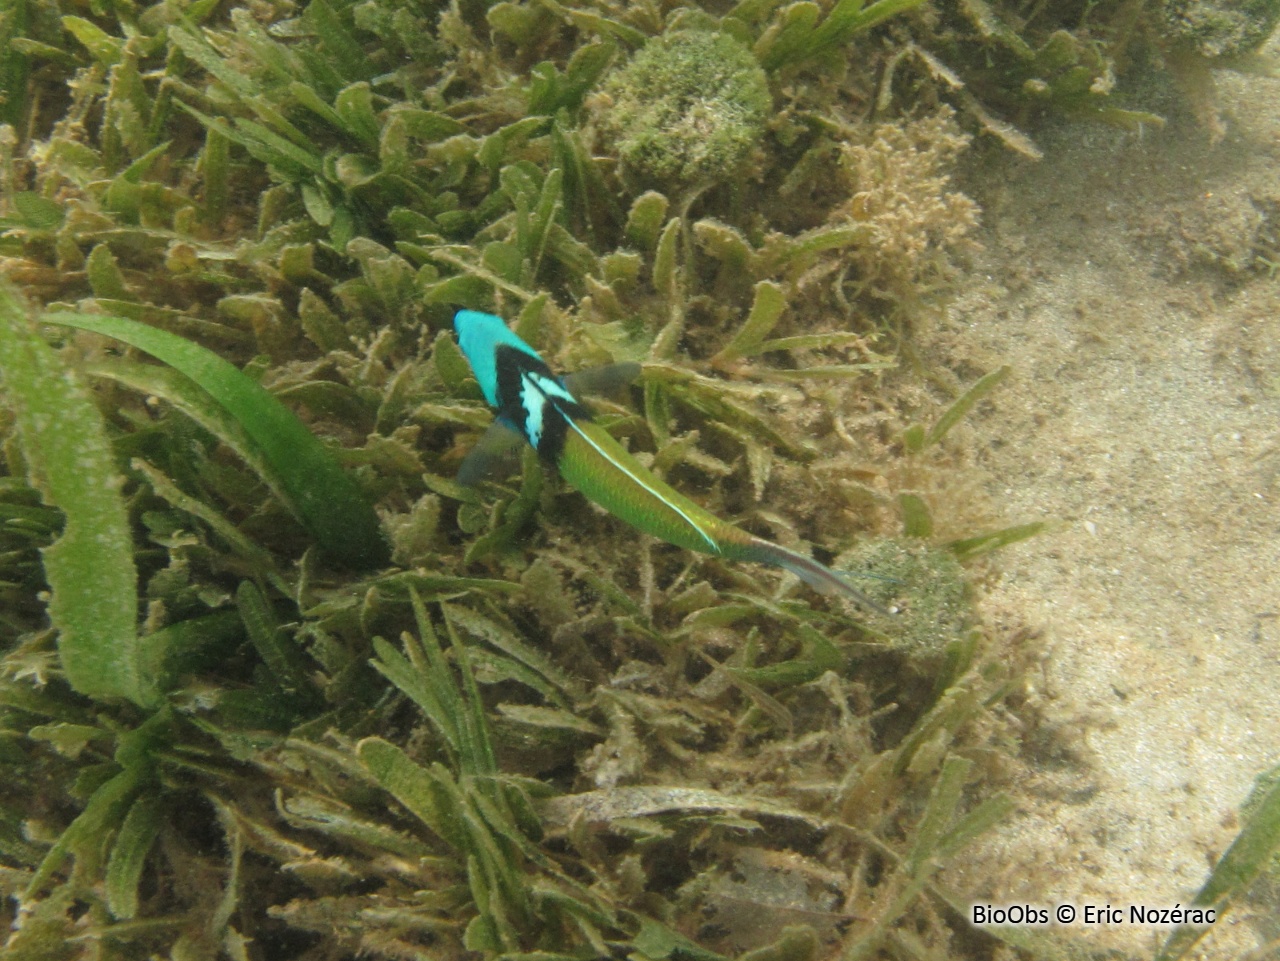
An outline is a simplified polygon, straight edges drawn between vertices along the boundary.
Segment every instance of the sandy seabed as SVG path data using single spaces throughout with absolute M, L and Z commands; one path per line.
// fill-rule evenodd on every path
M 1014 372 L 965 429 L 1000 524 L 1056 520 L 1055 530 L 1004 551 L 980 603 L 992 626 L 1027 625 L 1039 631 L 1042 659 L 1029 678 L 1028 701 L 1037 715 L 1042 749 L 1029 751 L 1029 774 L 1014 787 L 1019 812 L 950 874 L 953 886 L 995 903 L 1187 905 L 1238 828 L 1238 809 L 1260 772 L 1280 762 L 1280 276 L 1252 256 L 1276 257 L 1280 224 L 1280 79 L 1222 71 L 1216 77 L 1227 137 L 1216 145 L 1188 118 L 1142 136 L 1076 123 L 1041 135 L 1047 159 L 1037 163 L 1007 157 L 972 175 L 968 188 L 984 205 L 983 248 L 944 317 L 921 335 L 926 357 L 979 372 L 1010 363 Z M 1265 939 L 1247 905 L 1226 917 L 1196 949 L 1201 958 L 1236 958 Z M 1125 925 L 1069 929 L 1091 945 L 1149 956 L 1169 930 Z

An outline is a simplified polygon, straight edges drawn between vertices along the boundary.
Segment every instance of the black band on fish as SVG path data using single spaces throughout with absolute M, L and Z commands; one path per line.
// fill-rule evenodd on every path
M 495 365 L 497 376 L 498 415 L 517 427 L 544 462 L 554 466 L 559 460 L 568 426 L 566 418 L 587 421 L 592 420 L 589 411 L 579 403 L 541 359 L 504 344 L 495 347 Z

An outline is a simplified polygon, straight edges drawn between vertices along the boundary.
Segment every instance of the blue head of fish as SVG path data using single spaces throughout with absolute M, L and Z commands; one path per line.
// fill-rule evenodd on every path
M 503 405 L 499 393 L 499 374 L 497 366 L 498 347 L 506 346 L 520 351 L 541 362 L 541 358 L 535 350 L 508 328 L 502 319 L 491 314 L 466 309 L 456 312 L 454 324 L 460 346 L 472 369 L 486 400 L 491 407 L 499 408 Z

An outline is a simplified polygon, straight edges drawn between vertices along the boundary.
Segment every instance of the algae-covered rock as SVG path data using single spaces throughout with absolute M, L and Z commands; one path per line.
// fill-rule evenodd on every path
M 722 181 L 741 171 L 762 134 L 772 103 L 764 71 L 749 48 L 727 34 L 709 31 L 687 31 L 655 37 L 606 80 L 597 107 L 597 121 L 629 174 L 647 185 L 687 187 Z
M 1280 0 L 1167 0 L 1164 10 L 1165 25 L 1169 39 L 1180 46 L 1189 47 L 1203 56 L 1213 58 L 1239 55 L 1256 49 L 1268 39 L 1280 21 Z
M 881 538 L 865 540 L 841 557 L 841 566 L 850 571 L 862 572 L 870 577 L 858 581 L 858 587 L 872 599 L 895 611 L 895 617 L 882 638 L 910 657 L 928 659 L 942 655 L 949 644 L 963 639 L 973 627 L 972 601 L 961 565 L 952 552 L 917 541 Z

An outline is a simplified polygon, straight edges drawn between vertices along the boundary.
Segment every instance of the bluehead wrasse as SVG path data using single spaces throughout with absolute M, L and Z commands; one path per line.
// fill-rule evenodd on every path
M 556 468 L 567 482 L 587 498 L 638 529 L 680 547 L 728 559 L 766 564 L 787 569 L 819 592 L 843 596 L 867 608 L 886 614 L 890 613 L 850 585 L 843 576 L 811 558 L 755 536 L 719 518 L 676 491 L 640 463 L 593 419 L 569 387 L 573 379 L 557 377 L 537 352 L 492 314 L 460 309 L 454 322 L 460 346 L 471 366 L 487 403 L 496 410 L 495 438 L 481 443 L 510 444 L 515 434 L 529 442 L 545 465 Z

